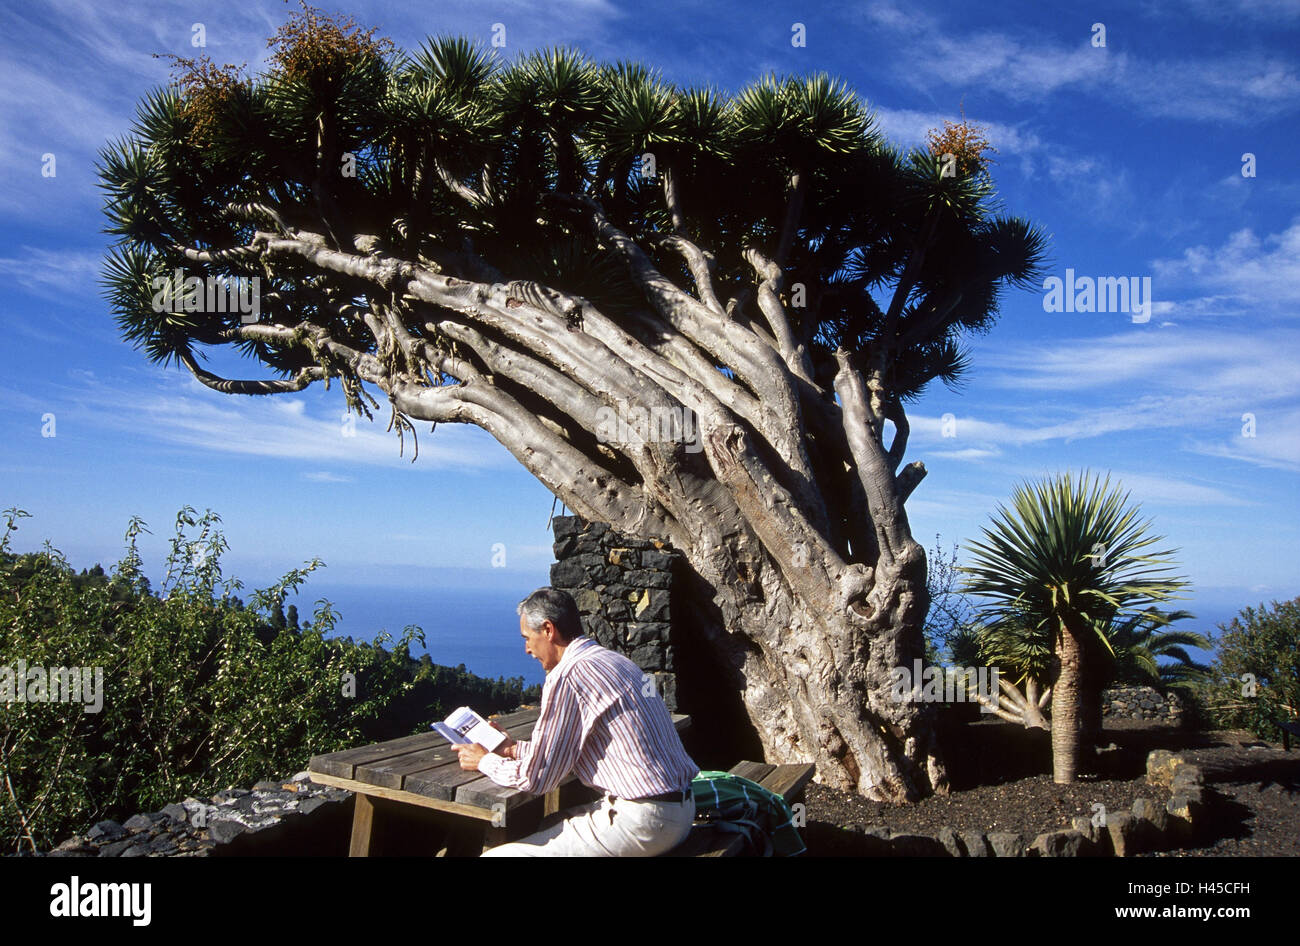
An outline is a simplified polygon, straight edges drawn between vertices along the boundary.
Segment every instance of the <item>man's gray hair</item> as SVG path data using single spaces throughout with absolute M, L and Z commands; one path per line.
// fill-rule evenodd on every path
M 575 600 L 567 592 L 547 586 L 536 590 L 518 604 L 517 613 L 522 616 L 528 627 L 535 631 L 539 630 L 545 621 L 550 621 L 560 633 L 566 642 L 584 634 Z

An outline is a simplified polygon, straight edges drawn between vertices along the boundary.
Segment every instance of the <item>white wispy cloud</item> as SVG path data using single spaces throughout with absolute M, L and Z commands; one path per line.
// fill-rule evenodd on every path
M 1163 59 L 1091 45 L 1092 34 L 1083 20 L 1074 41 L 993 30 L 966 32 L 957 21 L 947 22 L 891 0 L 880 0 L 865 7 L 862 15 L 874 25 L 908 38 L 902 53 L 892 61 L 898 79 L 921 89 L 977 87 L 995 91 L 1016 103 L 1037 100 L 1063 90 L 1077 90 L 1119 101 L 1141 113 L 1194 120 L 1241 123 L 1293 112 L 1300 104 L 1300 77 L 1291 58 L 1267 53 L 1199 55 L 1194 59 Z
M 100 377 L 87 370 L 68 374 L 71 383 L 51 382 L 44 392 L 34 393 L 0 390 L 0 400 L 22 409 L 55 412 L 60 424 L 88 425 L 102 431 L 119 432 L 125 442 L 149 441 L 193 451 L 196 455 L 215 454 L 294 460 L 313 465 L 327 462 L 335 468 L 412 465 L 413 445 L 408 431 L 403 456 L 399 456 L 396 434 L 384 432 L 383 419 L 371 422 L 345 414 L 341 401 L 314 402 L 310 412 L 306 401 L 315 391 L 261 398 L 238 398 L 213 392 L 195 381 L 173 372 L 161 379 L 138 381 L 129 374 Z M 485 470 L 512 468 L 516 461 L 485 432 L 462 425 L 443 424 L 430 436 L 428 424 L 418 423 L 419 457 L 413 468 L 428 471 L 444 469 Z M 350 479 L 343 475 L 308 469 L 302 478 L 316 482 L 341 482 Z
M 1152 264 L 1155 276 L 1162 284 L 1213 290 L 1224 296 L 1235 297 L 1243 303 L 1267 303 L 1272 310 L 1285 311 L 1284 307 L 1300 303 L 1300 217 L 1296 217 L 1284 232 L 1258 237 L 1250 227 L 1233 232 L 1219 248 L 1201 245 L 1186 249 L 1181 257 L 1155 260 Z
M 0 257 L 0 279 L 14 283 L 26 290 L 46 298 L 56 298 L 66 302 L 74 295 L 84 296 L 94 292 L 103 257 L 102 251 L 73 249 L 53 250 L 23 245 L 13 255 Z
M 351 483 L 355 482 L 355 477 L 336 474 L 325 471 L 307 472 L 302 475 L 304 479 L 310 482 L 333 484 Z

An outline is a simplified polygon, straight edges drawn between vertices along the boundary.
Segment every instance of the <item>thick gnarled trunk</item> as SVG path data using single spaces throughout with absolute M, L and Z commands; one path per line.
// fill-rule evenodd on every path
M 728 683 L 740 691 L 746 712 L 762 744 L 766 762 L 815 762 L 819 782 L 876 800 L 901 803 L 948 790 L 947 778 L 933 733 L 929 704 L 896 700 L 889 671 L 898 666 L 910 667 L 923 653 L 922 623 L 928 606 L 923 549 L 913 541 L 894 567 L 874 570 L 869 591 L 852 611 L 812 605 L 817 587 L 802 592 L 753 541 L 739 535 L 723 549 L 699 543 L 685 551 L 721 613 L 722 626 L 713 628 L 710 645 L 733 675 Z

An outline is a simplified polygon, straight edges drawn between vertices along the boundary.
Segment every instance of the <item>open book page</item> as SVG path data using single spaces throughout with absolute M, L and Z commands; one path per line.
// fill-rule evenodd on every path
M 435 723 L 431 726 L 452 743 L 457 744 L 476 743 L 493 752 L 508 736 L 492 726 L 489 722 L 467 707 L 460 707 L 451 713 L 443 723 Z

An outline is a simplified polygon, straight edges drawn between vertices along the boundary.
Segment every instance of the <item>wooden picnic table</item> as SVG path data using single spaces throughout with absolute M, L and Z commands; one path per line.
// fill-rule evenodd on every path
M 308 767 L 313 782 L 351 790 L 356 797 L 349 856 L 370 857 L 377 822 L 388 814 L 411 814 L 416 810 L 427 820 L 436 821 L 461 839 L 465 854 L 524 836 L 535 830 L 541 818 L 561 810 L 561 806 L 596 797 L 594 791 L 578 782 L 572 773 L 554 790 L 543 797 L 497 785 L 479 772 L 461 770 L 458 755 L 442 736 L 433 731 L 313 757 Z M 493 719 L 517 741 L 530 738 L 541 708 L 532 708 Z M 673 723 L 679 732 L 690 726 L 690 716 L 672 714 Z

